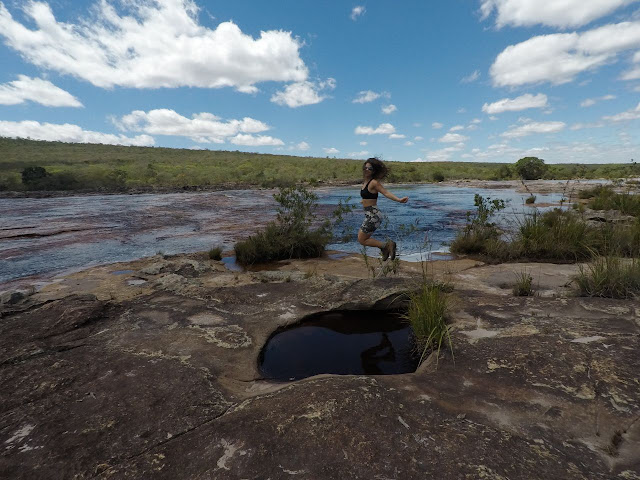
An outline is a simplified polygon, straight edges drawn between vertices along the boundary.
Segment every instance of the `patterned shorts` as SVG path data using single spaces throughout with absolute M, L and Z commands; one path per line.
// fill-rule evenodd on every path
M 377 206 L 370 206 L 368 207 L 364 207 L 365 218 L 361 226 L 362 232 L 366 234 L 372 234 L 381 224 L 382 220 L 382 216 Z

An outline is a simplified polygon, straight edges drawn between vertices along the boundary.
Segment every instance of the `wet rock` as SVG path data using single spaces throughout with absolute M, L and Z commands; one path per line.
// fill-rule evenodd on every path
M 14 305 L 22 301 L 27 298 L 36 293 L 36 287 L 30 286 L 25 288 L 20 289 L 6 292 L 2 292 L 0 295 L 0 305 Z
M 585 220 L 592 224 L 598 225 L 603 223 L 624 224 L 630 223 L 634 221 L 636 217 L 629 215 L 625 215 L 616 210 L 594 210 L 586 209 L 584 216 Z

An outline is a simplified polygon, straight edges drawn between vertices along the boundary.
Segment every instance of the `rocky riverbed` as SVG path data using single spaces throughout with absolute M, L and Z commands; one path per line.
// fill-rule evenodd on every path
M 321 375 L 292 383 L 261 380 L 257 360 L 264 343 L 278 327 L 295 323 L 308 315 L 331 310 L 382 309 L 403 304 L 402 293 L 415 287 L 421 265 L 402 263 L 397 276 L 371 279 L 360 256 L 276 263 L 261 271 L 233 272 L 201 253 L 101 266 L 67 276 L 39 290 L 3 296 L 0 308 L 0 468 L 3 478 L 22 479 L 116 478 L 217 479 L 401 479 L 412 478 L 475 479 L 640 479 L 640 306 L 637 300 L 582 299 L 574 296 L 570 278 L 579 268 L 574 265 L 532 264 L 487 265 L 467 259 L 430 263 L 429 274 L 454 284 L 452 322 L 455 359 L 447 351 L 436 364 L 432 355 L 412 374 L 377 376 Z M 523 268 L 533 275 L 537 297 L 512 297 L 511 286 Z

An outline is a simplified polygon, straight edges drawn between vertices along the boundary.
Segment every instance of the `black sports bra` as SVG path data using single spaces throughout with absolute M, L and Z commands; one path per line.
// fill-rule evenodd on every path
M 371 179 L 360 192 L 362 199 L 377 199 L 378 197 L 378 192 L 372 193 L 368 191 L 368 186 L 371 181 Z

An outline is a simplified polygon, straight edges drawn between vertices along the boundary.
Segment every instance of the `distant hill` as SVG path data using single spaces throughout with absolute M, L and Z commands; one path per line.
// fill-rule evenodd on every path
M 362 160 L 321 157 L 302 157 L 252 153 L 236 151 L 218 151 L 53 142 L 4 138 L 0 137 L 0 191 L 63 190 L 94 192 L 201 189 L 244 187 L 273 187 L 302 183 L 314 185 L 356 183 L 362 179 Z M 391 169 L 387 182 L 428 182 L 445 179 L 512 179 L 515 175 L 511 165 L 495 163 L 457 162 L 388 162 Z M 613 164 L 591 165 L 563 164 L 550 166 L 547 177 L 559 179 L 576 178 L 616 178 L 632 175 L 632 164 Z M 23 184 L 22 172 L 29 167 L 42 167 L 42 169 L 32 169 L 27 184 Z

